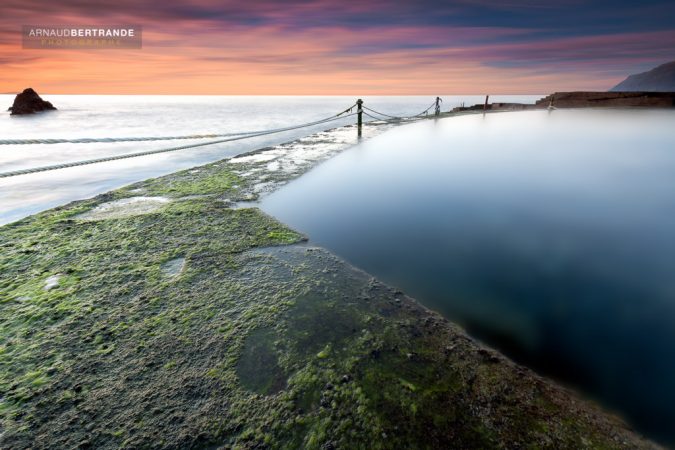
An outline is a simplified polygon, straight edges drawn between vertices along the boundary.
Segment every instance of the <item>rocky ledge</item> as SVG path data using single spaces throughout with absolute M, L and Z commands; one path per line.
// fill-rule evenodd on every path
M 675 107 L 675 92 L 596 92 L 578 91 L 576 92 L 557 92 L 539 100 L 535 104 L 535 108 L 544 108 L 551 106 L 558 108 L 577 108 L 600 107 L 617 107 L 621 108 L 628 107 L 671 108 Z
M 557 92 L 549 95 L 531 104 L 499 102 L 456 107 L 450 112 L 454 113 L 491 111 L 542 110 L 550 107 L 559 108 L 675 108 L 675 92 L 609 92 L 577 91 L 575 92 Z

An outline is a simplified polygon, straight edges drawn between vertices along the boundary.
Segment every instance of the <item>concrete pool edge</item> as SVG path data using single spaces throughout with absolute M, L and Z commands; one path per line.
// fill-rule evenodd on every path
M 251 446 L 267 443 L 273 447 L 301 445 L 312 448 L 366 444 L 374 448 L 419 445 L 505 446 L 651 448 L 656 446 L 634 434 L 622 422 L 466 336 L 462 330 L 410 298 L 363 273 L 323 249 L 296 245 L 305 238 L 255 208 L 231 207 L 254 201 L 346 148 L 339 144 L 310 161 L 299 162 L 292 149 L 327 144 L 325 138 L 300 140 L 134 184 L 90 199 L 75 202 L 0 227 L 2 246 L 0 288 L 8 300 L 2 305 L 3 337 L 9 368 L 3 377 L 3 430 L 1 442 L 19 446 L 73 446 L 88 440 L 96 447 L 147 445 L 161 435 L 166 444 Z M 128 216 L 81 219 L 77 216 L 121 199 L 140 198 L 169 198 L 165 205 Z M 180 258 L 182 271 L 167 278 L 161 267 Z M 57 286 L 45 289 L 45 280 L 59 274 Z M 110 409 L 111 398 L 126 406 Z M 240 375 L 257 376 L 263 377 L 252 383 Z

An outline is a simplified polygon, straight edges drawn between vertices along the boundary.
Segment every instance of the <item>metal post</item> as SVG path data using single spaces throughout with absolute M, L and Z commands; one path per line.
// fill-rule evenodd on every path
M 361 137 L 362 133 L 362 115 L 363 111 L 362 107 L 363 103 L 362 99 L 359 98 L 356 103 L 357 105 L 357 117 L 358 133 L 358 137 Z
M 484 113 L 487 110 L 488 106 L 489 95 L 486 95 L 484 106 Z

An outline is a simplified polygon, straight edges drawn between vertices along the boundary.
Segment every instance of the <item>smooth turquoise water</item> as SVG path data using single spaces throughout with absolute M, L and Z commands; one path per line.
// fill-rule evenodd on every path
M 469 332 L 521 362 L 579 389 L 624 416 L 650 437 L 675 443 L 675 210 L 675 111 L 559 110 L 550 114 L 540 111 L 459 117 L 418 123 L 391 130 L 341 154 L 263 200 L 263 209 L 361 268 L 394 285 L 467 328 Z

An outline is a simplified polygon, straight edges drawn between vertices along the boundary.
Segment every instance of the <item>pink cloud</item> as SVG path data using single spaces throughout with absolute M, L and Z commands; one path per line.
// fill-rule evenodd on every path
M 90 3 L 77 1 L 56 2 L 4 0 L 0 20 L 0 92 L 15 91 L 30 85 L 41 85 L 49 92 L 189 93 L 254 94 L 286 93 L 294 94 L 385 93 L 397 94 L 470 92 L 537 93 L 567 89 L 606 89 L 624 77 L 629 69 L 640 65 L 657 64 L 675 56 L 675 34 L 674 30 L 575 37 L 533 38 L 540 30 L 505 27 L 390 25 L 383 24 L 351 26 L 335 23 L 319 26 L 311 22 L 299 27 L 290 26 L 291 19 L 338 14 L 364 15 L 382 9 L 385 4 L 330 1 L 293 2 L 280 9 L 276 1 L 255 2 L 255 16 L 252 9 L 233 2 L 223 3 L 220 17 L 208 17 L 215 4 L 210 0 L 197 0 L 151 10 L 148 2 L 125 0 Z M 41 23 L 47 16 L 50 23 L 86 24 L 139 23 L 144 27 L 143 50 L 23 50 L 20 46 L 20 24 Z M 406 6 L 391 6 L 398 15 L 406 12 Z M 470 3 L 494 3 L 490 0 L 466 0 Z M 182 18 L 183 10 L 190 10 L 191 18 Z M 514 0 L 524 7 L 532 0 Z

